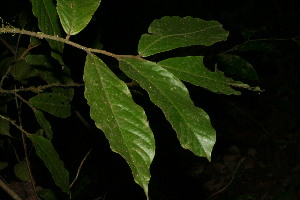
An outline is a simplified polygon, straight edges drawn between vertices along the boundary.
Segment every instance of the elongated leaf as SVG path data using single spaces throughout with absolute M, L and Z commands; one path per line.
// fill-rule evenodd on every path
M 57 186 L 59 186 L 62 190 L 62 191 L 66 193 L 70 193 L 69 184 L 69 173 L 65 168 L 63 163 L 60 159 L 51 142 L 45 138 L 44 137 L 32 134 L 29 138 L 32 142 L 35 148 L 37 154 L 40 159 L 42 159 L 46 166 L 50 172 Z
M 45 133 L 48 139 L 51 140 L 53 137 L 53 132 L 51 126 L 51 125 L 48 120 L 47 120 L 42 112 L 36 109 L 34 112 L 36 118 L 38 123 L 41 127 Z
M 134 102 L 128 89 L 125 83 L 116 77 L 105 64 L 97 57 L 93 55 L 87 55 L 84 72 L 85 92 L 85 96 L 90 107 L 90 115 L 95 122 L 97 127 L 102 130 L 109 141 L 111 149 L 121 155 L 128 163 L 132 171 L 136 183 L 142 186 L 147 196 L 148 196 L 148 185 L 150 178 L 150 173 L 149 168 L 154 156 L 155 144 L 153 134 L 148 124 L 144 110 Z
M 187 17 L 181 18 L 176 16 L 172 17 L 167 16 L 160 19 L 155 20 L 151 24 L 148 30 L 149 34 L 143 34 L 139 42 L 138 50 L 139 54 L 145 57 L 162 52 L 168 51 L 174 49 L 181 47 L 185 47 L 193 45 L 204 45 L 208 46 L 213 44 L 219 41 L 226 40 L 228 32 L 224 30 L 219 22 L 215 21 L 207 21 L 197 18 Z
M 128 58 L 120 61 L 120 68 L 131 78 L 138 82 L 149 94 L 151 101 L 161 108 L 167 119 L 172 125 L 183 148 L 188 149 L 197 155 L 206 157 L 210 160 L 213 146 L 215 142 L 215 131 L 211 125 L 208 115 L 201 109 L 195 106 L 189 96 L 188 90 L 182 82 L 170 72 L 153 62 Z
M 37 17 L 39 29 L 44 33 L 51 35 L 60 36 L 61 38 L 62 34 L 58 15 L 56 11 L 55 5 L 53 0 L 31 0 L 32 6 L 32 10 L 33 14 Z M 50 44 L 51 48 L 61 53 L 63 52 L 63 43 L 54 41 L 52 40 L 48 40 L 49 44 Z
M 43 93 L 30 98 L 29 103 L 30 103 L 35 107 L 42 110 L 47 112 L 57 117 L 65 118 L 69 116 L 70 116 L 71 112 L 70 99 L 70 97 L 66 96 L 62 93 L 58 92 L 55 92 L 51 93 Z
M 85 28 L 90 21 L 92 17 L 92 16 L 99 6 L 101 1 L 102 0 L 57 0 L 57 11 L 60 18 L 61 23 L 66 33 L 70 35 L 74 35 L 78 33 Z
M 157 63 L 162 67 L 173 73 L 177 77 L 182 80 L 207 89 L 213 92 L 226 94 L 228 95 L 233 94 L 238 95 L 241 93 L 237 91 L 230 87 L 231 84 L 240 84 L 243 82 L 235 81 L 232 79 L 225 76 L 223 72 L 217 70 L 217 68 L 215 72 L 212 72 L 205 67 L 203 63 L 203 56 L 196 56 L 190 57 L 182 57 L 170 58 Z

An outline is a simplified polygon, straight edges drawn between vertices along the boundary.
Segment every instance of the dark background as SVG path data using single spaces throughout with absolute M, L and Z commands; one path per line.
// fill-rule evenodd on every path
M 242 90 L 242 96 L 228 96 L 214 94 L 203 89 L 186 84 L 196 105 L 202 108 L 210 115 L 212 123 L 217 133 L 217 142 L 214 148 L 211 163 L 206 159 L 197 157 L 190 152 L 181 148 L 174 132 L 160 110 L 150 102 L 146 92 L 138 88 L 133 92 L 134 100 L 145 108 L 156 140 L 156 156 L 151 167 L 152 176 L 149 188 L 150 197 L 154 200 L 245 199 L 300 199 L 300 185 L 299 116 L 300 112 L 299 103 L 300 29 L 300 9 L 298 1 L 252 0 L 207 1 L 197 0 L 174 1 L 168 0 L 137 1 L 131 0 L 102 0 L 100 7 L 87 28 L 70 39 L 86 46 L 91 46 L 100 41 L 103 45 L 103 49 L 118 54 L 137 54 L 137 45 L 141 34 L 146 33 L 149 25 L 153 20 L 165 16 L 190 16 L 208 20 L 218 20 L 230 34 L 228 40 L 209 47 L 193 47 L 170 52 L 149 58 L 156 61 L 168 56 L 204 55 L 207 67 L 212 68 L 216 62 L 216 55 L 248 40 L 266 39 L 274 49 L 270 51 L 258 47 L 251 51 L 231 53 L 241 56 L 253 65 L 259 76 L 259 81 L 242 80 L 253 85 L 258 85 L 266 91 L 260 93 Z M 74 197 L 78 191 L 77 199 L 103 199 L 107 200 L 126 199 L 145 199 L 142 188 L 134 183 L 130 169 L 123 158 L 109 149 L 108 141 L 89 118 L 89 109 L 83 96 L 83 89 L 76 89 L 73 104 L 74 114 L 66 120 L 51 119 L 55 134 L 53 143 L 73 178 L 83 157 L 92 148 L 92 152 L 83 167 L 78 181 L 74 188 Z M 30 2 L 17 1 L 1 3 L 0 16 L 13 24 L 17 14 L 25 10 L 32 25 L 37 21 L 31 14 Z M 85 53 L 71 47 L 65 47 L 64 55 L 65 63 L 69 66 L 76 81 L 82 82 Z M 34 172 L 38 184 L 45 188 L 52 188 L 61 199 L 65 198 L 51 181 L 51 177 L 38 159 L 32 158 Z M 116 61 L 101 56 L 108 65 L 118 73 Z M 90 124 L 90 128 L 85 127 L 74 112 L 80 112 Z

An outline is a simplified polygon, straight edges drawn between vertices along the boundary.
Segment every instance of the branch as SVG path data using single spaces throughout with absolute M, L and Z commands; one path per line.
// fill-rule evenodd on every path
M 12 53 L 15 55 L 16 53 L 13 47 L 7 42 L 2 38 L 0 36 L 0 40 L 11 52 Z
M 0 179 L 0 187 L 15 200 L 23 200 L 17 195 L 19 194 L 17 194 L 6 184 Z
M 32 87 L 16 89 L 7 90 L 0 88 L 0 93 L 9 94 L 14 94 L 20 92 L 30 92 L 39 93 L 44 91 L 42 90 L 48 89 L 52 87 L 79 87 L 83 86 L 83 84 L 73 83 L 64 84 L 58 83 L 54 83 L 46 85 L 45 85 L 34 87 L 32 85 Z
M 72 187 L 78 178 L 79 174 L 81 170 L 82 166 L 86 159 L 89 155 L 92 150 L 93 149 L 90 149 L 81 162 L 77 171 L 76 175 L 74 179 L 70 185 L 70 189 Z
M 2 115 L 0 115 L 0 119 L 1 118 L 8 121 L 14 126 L 18 129 L 28 137 L 30 136 L 30 133 L 24 130 L 21 126 L 17 125 L 15 121 L 9 118 Z
M 69 38 L 62 38 L 58 36 L 49 35 L 39 32 L 33 32 L 22 29 L 12 28 L 2 28 L 4 27 L 0 28 L 0 33 L 8 33 L 17 34 L 15 33 L 27 35 L 39 38 L 40 39 L 48 39 L 64 43 L 74 47 L 85 51 L 88 53 L 98 53 L 115 58 L 115 59 L 120 60 L 123 58 L 128 58 L 143 59 L 140 55 L 134 56 L 136 55 L 118 55 L 104 50 L 98 49 L 89 48 L 74 42 L 70 41 Z

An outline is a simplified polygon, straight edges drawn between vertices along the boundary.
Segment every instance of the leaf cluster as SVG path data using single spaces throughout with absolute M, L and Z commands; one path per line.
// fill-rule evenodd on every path
M 238 88 L 260 91 L 259 87 L 255 88 L 226 76 L 217 66 L 213 72 L 204 66 L 204 56 L 171 57 L 157 62 L 149 61 L 147 57 L 172 50 L 196 45 L 209 46 L 227 39 L 229 33 L 216 21 L 206 21 L 198 18 L 188 17 L 167 16 L 153 21 L 150 25 L 147 33 L 141 35 L 137 49 L 139 55 L 119 55 L 99 49 L 92 49 L 72 42 L 72 37 L 86 28 L 102 0 L 74 1 L 68 0 L 46 1 L 31 0 L 33 14 L 38 20 L 38 32 L 24 30 L 4 25 L 0 28 L 0 33 L 6 33 L 27 35 L 31 36 L 27 48 L 20 48 L 4 42 L 8 50 L 1 52 L 0 71 L 1 78 L 0 87 L 0 134 L 8 138 L 25 137 L 30 140 L 36 151 L 36 155 L 44 162 L 57 186 L 64 192 L 71 195 L 71 186 L 69 174 L 52 143 L 53 133 L 51 121 L 47 120 L 49 115 L 59 118 L 68 118 L 71 114 L 71 106 L 74 94 L 74 87 L 84 86 L 84 95 L 90 108 L 90 117 L 108 140 L 112 150 L 122 156 L 130 167 L 135 182 L 142 187 L 148 199 L 148 185 L 151 177 L 150 167 L 155 155 L 155 139 L 143 108 L 134 102 L 132 97 L 130 87 L 132 83 L 146 91 L 149 95 L 151 101 L 160 109 L 173 128 L 182 147 L 192 152 L 197 156 L 206 157 L 209 161 L 216 139 L 216 132 L 211 123 L 208 114 L 201 108 L 195 106 L 184 83 L 187 82 L 215 93 L 226 95 L 240 95 Z M 86 52 L 83 77 L 83 84 L 74 83 L 70 70 L 63 60 L 63 50 L 66 45 L 70 45 Z M 256 72 L 248 62 L 238 56 L 226 53 L 218 55 L 219 64 L 228 66 L 230 72 L 235 73 L 246 79 L 257 79 Z M 39 130 L 23 129 L 21 111 L 24 103 L 31 111 Z M 115 58 L 119 64 L 119 68 L 126 77 L 124 79 L 117 76 L 112 70 L 96 53 L 98 53 Z M 50 54 L 35 54 L 33 50 L 45 43 L 41 39 L 46 39 L 49 45 Z M 17 169 L 24 168 L 30 170 L 30 165 L 19 164 Z M 245 66 L 242 71 L 234 72 L 235 66 Z M 12 134 L 11 127 L 19 129 L 19 134 Z M 26 140 L 22 141 L 26 150 Z M 32 178 L 30 172 L 26 179 Z M 13 112 L 17 115 L 9 114 Z

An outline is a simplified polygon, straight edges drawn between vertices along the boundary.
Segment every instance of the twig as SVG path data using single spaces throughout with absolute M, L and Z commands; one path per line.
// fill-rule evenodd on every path
M 43 90 L 53 87 L 79 87 L 83 86 L 83 84 L 75 83 L 62 84 L 60 83 L 54 83 L 46 85 L 45 85 L 34 87 L 23 88 L 7 90 L 0 88 L 0 93 L 13 94 L 20 92 L 33 92 L 38 93 L 43 92 Z
M 5 41 L 7 40 L 5 40 L 1 37 L 0 36 L 0 40 L 11 52 L 12 53 L 15 55 L 16 53 L 12 46 L 8 43 Z
M 27 145 L 25 135 L 23 134 L 21 134 L 22 138 L 22 142 L 24 151 L 24 154 L 26 162 L 27 169 L 29 174 L 30 180 L 32 187 L 32 188 L 34 192 L 35 199 L 37 200 L 39 199 L 37 193 L 35 185 L 35 181 L 32 174 L 31 169 L 30 162 L 27 149 Z M 29 105 L 31 105 L 28 102 L 19 95 L 16 92 L 15 94 L 15 100 L 16 106 L 18 110 L 18 118 L 20 126 L 22 126 L 21 111 L 21 109 L 19 105 L 18 98 L 22 99 L 21 100 Z M 22 133 L 22 131 L 20 132 Z
M 90 149 L 81 162 L 77 171 L 76 175 L 74 179 L 70 185 L 70 189 L 72 187 L 78 178 L 80 172 L 83 164 L 90 153 L 92 149 Z
M 8 75 L 13 65 L 10 65 L 5 73 L 2 77 L 0 83 L 0 90 L 2 86 L 5 79 Z
M 0 187 L 15 200 L 23 200 L 17 195 L 19 194 L 17 194 L 6 184 L 0 179 Z
M 30 136 L 30 133 L 26 131 L 22 128 L 22 126 L 17 125 L 15 121 L 9 118 L 2 115 L 0 115 L 0 119 L 1 118 L 8 121 L 14 126 L 18 129 L 28 137 Z
M 239 162 L 235 170 L 234 171 L 232 176 L 231 179 L 227 185 L 220 190 L 210 195 L 207 199 L 207 200 L 211 199 L 222 192 L 226 190 L 233 181 L 236 173 L 240 167 L 241 163 L 247 158 L 242 158 Z
M 58 41 L 72 46 L 83 50 L 89 53 L 93 53 L 92 52 L 96 53 L 100 53 L 111 57 L 118 58 L 119 58 L 119 56 L 115 54 L 108 52 L 104 50 L 88 48 L 86 47 L 71 41 L 67 39 L 56 36 L 49 35 L 42 33 L 38 33 L 25 30 L 21 30 L 16 28 L 0 28 L 0 32 L 5 33 L 11 33 L 15 34 L 17 33 L 31 36 L 36 37 L 42 39 L 48 39 Z
M 4 27 L 0 28 L 0 33 L 8 33 L 17 34 L 15 33 L 27 35 L 39 38 L 40 39 L 48 39 L 64 43 L 74 47 L 85 51 L 88 53 L 98 53 L 115 58 L 115 59 L 120 60 L 123 58 L 127 58 L 142 59 L 141 55 L 118 55 L 104 50 L 98 49 L 89 48 L 74 42 L 70 41 L 68 37 L 66 38 L 62 38 L 58 36 L 49 35 L 42 33 L 38 32 L 33 32 L 22 29 L 12 28 L 7 27 Z
M 18 97 L 20 99 L 26 104 L 34 111 L 37 109 L 34 107 L 26 100 L 21 96 L 19 94 L 15 93 L 16 97 Z
M 28 47 L 17 60 L 17 61 L 23 59 L 24 59 L 25 55 L 31 50 L 39 46 L 41 44 L 33 45 L 29 44 Z

